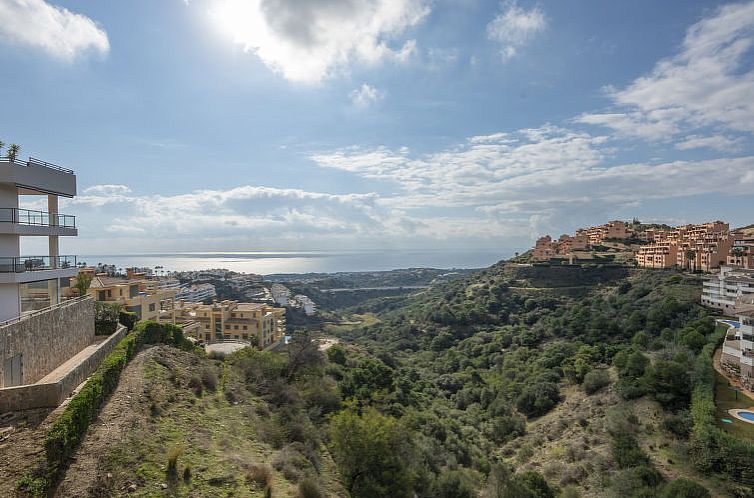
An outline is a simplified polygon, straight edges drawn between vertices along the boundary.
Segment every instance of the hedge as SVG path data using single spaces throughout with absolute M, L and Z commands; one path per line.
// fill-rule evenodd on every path
M 133 330 L 138 320 L 138 314 L 133 312 L 125 311 L 119 311 L 118 322 L 125 326 L 129 331 Z
M 142 344 L 165 343 L 186 350 L 193 350 L 193 344 L 185 338 L 181 328 L 170 324 L 159 324 L 155 322 L 143 322 L 136 326 L 130 334 L 119 342 L 79 392 L 71 399 L 63 412 L 48 430 L 44 441 L 45 459 L 45 469 L 42 475 L 24 477 L 17 486 L 33 496 L 43 496 L 61 476 L 70 458 L 83 438 L 91 422 L 95 419 L 99 409 L 107 398 L 116 388 L 122 371 Z
M 716 408 L 714 397 L 716 376 L 712 361 L 713 354 L 724 336 L 724 332 L 716 332 L 697 358 L 694 374 L 696 384 L 692 395 L 691 410 L 694 425 L 690 441 L 689 454 L 692 463 L 701 471 L 706 473 L 713 472 L 722 474 L 736 482 L 754 488 L 754 445 L 737 439 L 718 427 L 716 423 Z

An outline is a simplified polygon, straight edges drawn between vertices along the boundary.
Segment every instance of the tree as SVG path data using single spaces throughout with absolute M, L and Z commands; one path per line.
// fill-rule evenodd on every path
M 308 331 L 294 336 L 288 346 L 288 360 L 285 375 L 286 380 L 290 381 L 296 378 L 303 372 L 320 367 L 324 364 L 324 355 L 319 349 L 319 344 L 313 341 Z
M 517 409 L 526 415 L 535 417 L 543 415 L 549 411 L 556 405 L 560 398 L 558 386 L 556 384 L 547 382 L 530 385 L 525 388 L 517 399 L 516 404 Z
M 696 260 L 695 262 L 696 252 L 691 249 L 687 249 L 684 254 L 687 264 L 688 269 L 692 269 L 696 270 Z M 692 267 L 692 262 L 693 263 L 693 269 Z
M 91 284 L 93 277 L 90 273 L 80 273 L 76 276 L 75 287 L 77 290 L 79 296 L 85 296 Z
M 352 409 L 346 409 L 333 416 L 330 425 L 331 446 L 333 456 L 349 492 L 354 498 L 413 497 L 409 457 L 412 446 L 409 434 L 395 418 L 383 415 L 373 408 L 366 408 L 361 415 Z
M 687 405 L 690 397 L 691 388 L 689 376 L 684 367 L 673 361 L 658 360 L 646 370 L 645 376 L 648 388 L 652 391 L 654 397 L 665 409 L 678 409 Z
M 7 154 L 8 159 L 13 163 L 16 159 L 20 151 L 20 146 L 14 143 L 9 146 Z

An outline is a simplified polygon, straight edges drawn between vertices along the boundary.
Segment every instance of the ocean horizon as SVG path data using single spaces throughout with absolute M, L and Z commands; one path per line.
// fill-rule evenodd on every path
M 479 268 L 486 267 L 510 256 L 506 251 L 460 251 L 411 251 L 398 250 L 394 251 L 243 251 L 171 253 L 95 255 L 80 255 L 77 260 L 88 265 L 111 264 L 119 268 L 136 267 L 160 268 L 163 272 L 201 270 L 216 268 L 221 268 L 244 273 L 254 273 L 266 275 L 284 273 L 325 273 L 375 271 L 384 271 L 407 268 Z

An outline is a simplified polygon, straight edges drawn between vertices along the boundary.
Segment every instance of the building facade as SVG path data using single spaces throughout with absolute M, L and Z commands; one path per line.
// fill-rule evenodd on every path
M 719 310 L 731 316 L 742 310 L 754 307 L 754 270 L 723 266 L 718 272 L 706 277 L 703 283 L 701 300 L 702 304 Z
M 154 286 L 152 281 L 147 279 L 145 275 L 140 273 L 132 273 L 129 278 L 109 277 L 105 274 L 92 274 L 92 279 L 88 292 L 96 301 L 116 303 L 120 303 L 127 311 L 135 313 L 140 321 L 158 320 L 161 311 L 170 310 L 175 306 L 175 291 Z M 93 269 L 81 269 L 81 273 L 92 273 Z
M 177 324 L 188 322 L 196 322 L 200 324 L 196 333 L 196 339 L 208 342 L 222 341 L 227 339 L 248 341 L 263 349 L 281 340 L 285 334 L 285 309 L 258 303 L 240 303 L 236 301 L 223 301 L 209 304 L 179 302 L 174 310 L 161 314 L 161 321 L 172 320 Z
M 741 312 L 738 317 L 738 326 L 730 326 L 724 342 L 721 358 L 721 365 L 724 370 L 730 374 L 736 376 L 744 387 L 749 390 L 754 390 L 754 311 L 750 310 Z
M 0 158 L 0 322 L 53 306 L 61 302 L 61 288 L 70 286 L 70 278 L 77 274 L 76 257 L 60 255 L 59 244 L 60 237 L 77 236 L 75 217 L 58 213 L 58 197 L 70 198 L 76 195 L 76 177 L 73 171 L 31 158 L 25 161 Z M 43 255 L 21 255 L 20 250 L 21 237 L 43 237 L 48 239 L 48 252 Z M 24 209 L 19 206 L 20 195 L 40 197 L 46 200 L 46 210 L 34 210 Z
M 180 301 L 192 302 L 209 302 L 217 296 L 215 285 L 208 283 L 201 283 L 182 287 L 176 294 L 176 299 Z

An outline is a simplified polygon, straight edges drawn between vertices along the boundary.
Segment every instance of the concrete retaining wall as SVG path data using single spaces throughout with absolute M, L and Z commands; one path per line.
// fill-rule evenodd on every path
M 3 387 L 4 375 L 3 371 L 5 360 L 22 354 L 22 380 L 24 385 L 36 383 L 93 342 L 95 334 L 94 323 L 94 304 L 92 299 L 65 302 L 45 312 L 30 316 L 15 323 L 0 327 L 0 387 Z
M 81 358 L 79 362 L 63 370 L 57 375 L 46 378 L 44 383 L 12 387 L 0 390 L 0 413 L 40 408 L 57 407 L 82 383 L 96 370 L 103 360 L 128 333 L 126 327 L 120 325 L 116 332 L 92 350 L 91 354 Z

